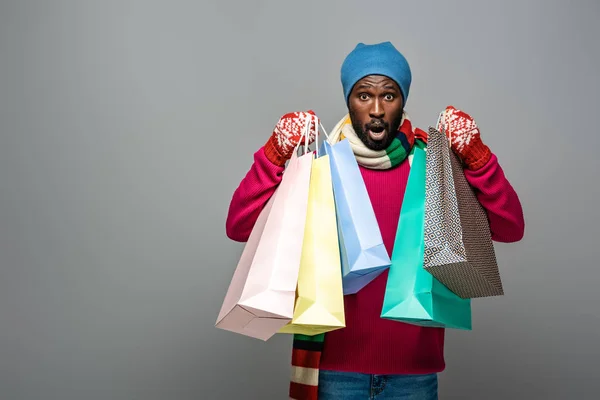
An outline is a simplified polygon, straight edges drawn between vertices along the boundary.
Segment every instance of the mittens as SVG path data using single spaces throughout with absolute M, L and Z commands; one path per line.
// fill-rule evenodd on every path
M 310 110 L 305 112 L 294 112 L 286 114 L 280 118 L 264 148 L 266 156 L 272 163 L 279 166 L 283 166 L 291 157 L 300 140 L 304 143 L 303 133 L 305 132 L 307 121 L 310 121 L 311 125 L 309 129 L 308 142 L 310 145 L 315 139 L 318 120 L 313 111 Z
M 487 145 L 482 142 L 479 129 L 473 118 L 468 114 L 449 105 L 442 113 L 438 123 L 437 130 L 446 134 L 453 150 L 461 160 L 466 168 L 470 170 L 476 170 L 482 167 L 488 162 L 491 157 L 491 152 Z

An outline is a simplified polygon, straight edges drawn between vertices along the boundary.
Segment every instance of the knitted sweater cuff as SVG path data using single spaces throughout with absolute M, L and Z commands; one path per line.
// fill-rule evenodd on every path
M 275 165 L 281 167 L 283 167 L 289 158 L 289 156 L 283 155 L 280 151 L 280 147 L 277 142 L 277 139 L 273 136 L 271 136 L 264 146 L 265 156 L 266 154 L 267 159 Z
M 491 156 L 491 152 L 488 146 L 484 144 L 480 139 L 468 146 L 463 156 L 463 161 L 467 169 L 475 171 L 481 168 L 490 160 Z

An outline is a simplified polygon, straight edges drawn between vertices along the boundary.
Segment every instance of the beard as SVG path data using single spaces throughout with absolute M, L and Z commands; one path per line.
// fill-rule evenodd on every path
M 391 144 L 395 138 L 401 122 L 402 120 L 403 112 L 401 112 L 389 123 L 381 119 L 372 119 L 363 125 L 356 116 L 350 109 L 349 113 L 354 131 L 359 139 L 364 143 L 366 147 L 374 151 L 379 151 L 387 149 Z M 383 127 L 386 131 L 386 137 L 382 140 L 378 141 L 372 140 L 368 133 L 372 126 Z

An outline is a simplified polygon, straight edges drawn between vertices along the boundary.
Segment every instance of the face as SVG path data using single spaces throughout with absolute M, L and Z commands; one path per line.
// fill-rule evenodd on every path
M 373 150 L 384 150 L 392 143 L 401 121 L 403 110 L 402 94 L 396 82 L 388 77 L 376 75 L 370 75 L 358 81 L 353 88 L 350 94 L 348 103 L 349 113 L 355 132 L 367 147 Z

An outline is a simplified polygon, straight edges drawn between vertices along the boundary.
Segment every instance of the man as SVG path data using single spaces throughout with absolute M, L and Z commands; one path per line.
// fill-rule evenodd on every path
M 444 329 L 417 326 L 380 318 L 387 278 L 386 271 L 355 295 L 345 296 L 345 311 L 346 327 L 317 337 L 295 336 L 292 358 L 293 374 L 289 396 L 294 399 L 400 399 L 437 399 L 437 374 L 445 368 L 444 353 Z M 413 128 L 405 110 L 411 82 L 411 70 L 405 57 L 389 42 L 372 45 L 359 44 L 346 58 L 341 69 L 341 77 L 348 113 L 332 133 L 348 138 L 360 168 L 387 250 L 391 255 L 410 167 L 407 157 L 417 138 L 426 141 L 426 132 Z M 437 128 L 448 136 L 453 150 L 462 161 L 466 177 L 487 212 L 493 239 L 500 242 L 514 242 L 523 238 L 524 224 L 521 206 L 517 195 L 505 177 L 496 157 L 482 141 L 477 123 L 467 114 L 449 105 L 443 113 Z M 266 144 L 255 153 L 253 164 L 233 195 L 226 225 L 228 237 L 237 241 L 246 241 L 260 212 L 281 181 L 285 163 L 290 157 L 305 127 L 306 116 L 315 120 L 314 114 L 310 111 L 286 114 L 280 119 Z

